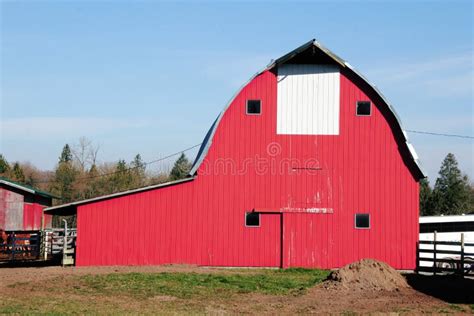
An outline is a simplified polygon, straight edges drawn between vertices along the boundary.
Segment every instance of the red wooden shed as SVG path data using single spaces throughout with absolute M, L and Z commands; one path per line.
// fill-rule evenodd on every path
M 2 177 L 0 177 L 0 230 L 15 232 L 19 232 L 39 230 L 43 228 L 51 228 L 52 215 L 45 214 L 43 220 L 43 209 L 52 205 L 52 199 L 56 197 L 48 193 L 29 186 L 18 183 Z
M 77 212 L 77 265 L 143 265 L 176 263 L 212 266 L 296 267 L 336 268 L 362 258 L 372 258 L 384 261 L 399 269 L 414 269 L 418 234 L 418 181 L 424 177 L 416 155 L 393 108 L 379 91 L 347 63 L 316 41 L 312 40 L 284 56 L 273 61 L 243 86 L 216 119 L 206 136 L 188 178 L 183 180 L 167 183 L 49 208 L 48 213 Z

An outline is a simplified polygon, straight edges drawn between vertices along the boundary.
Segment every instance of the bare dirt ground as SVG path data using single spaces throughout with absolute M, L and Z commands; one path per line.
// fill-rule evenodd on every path
M 347 269 L 339 273 L 339 278 L 346 278 L 338 281 L 338 276 L 331 276 L 332 280 L 321 283 L 298 294 L 286 295 L 272 295 L 257 293 L 244 293 L 232 296 L 220 295 L 206 298 L 205 303 L 198 298 L 179 298 L 168 295 L 160 295 L 144 300 L 140 298 L 115 296 L 95 296 L 91 301 L 90 297 L 58 291 L 54 292 L 55 297 L 84 305 L 91 304 L 91 310 L 84 309 L 79 313 L 93 314 L 97 313 L 108 314 L 116 312 L 152 314 L 161 311 L 166 313 L 175 311 L 185 314 L 198 311 L 210 314 L 242 313 L 251 314 L 305 314 L 314 313 L 337 314 L 382 313 L 412 314 L 433 313 L 469 314 L 474 312 L 474 280 L 427 276 L 407 275 L 405 279 L 386 271 L 380 270 L 381 275 L 387 275 L 396 279 L 396 286 L 390 285 L 390 290 L 373 286 L 373 284 L 361 284 L 354 275 L 354 269 Z M 150 273 L 175 272 L 224 275 L 235 274 L 254 274 L 262 271 L 258 269 L 236 269 L 173 265 L 169 266 L 121 267 L 40 267 L 0 268 L 0 291 L 3 297 L 8 297 L 27 300 L 33 297 L 39 298 L 47 311 L 48 305 L 48 295 L 52 286 L 59 288 L 68 288 L 81 286 L 76 282 L 76 276 L 131 273 L 129 272 Z M 16 313 L 15 306 L 7 312 Z M 114 306 L 115 310 L 109 310 L 110 306 Z M 197 305 L 199 309 L 192 307 Z
M 304 295 L 296 297 L 289 297 L 261 296 L 250 295 L 245 300 L 243 305 L 239 305 L 239 311 L 252 313 L 252 306 L 259 304 L 263 306 L 262 311 L 271 314 L 276 313 L 291 314 L 296 313 L 301 314 L 320 313 L 329 314 L 333 313 L 338 314 L 367 313 L 408 313 L 412 314 L 425 313 L 464 312 L 468 313 L 469 309 L 462 307 L 452 309 L 452 306 L 439 300 L 420 293 L 414 290 L 404 290 L 396 293 L 389 291 L 375 291 L 355 292 L 350 290 L 334 289 L 327 289 L 322 285 L 317 285 Z

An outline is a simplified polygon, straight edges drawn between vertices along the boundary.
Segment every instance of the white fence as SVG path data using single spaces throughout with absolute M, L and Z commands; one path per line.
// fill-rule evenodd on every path
M 437 233 L 436 231 L 433 233 L 420 234 L 420 239 L 417 254 L 417 271 L 437 273 L 441 272 L 448 273 L 456 273 L 464 275 L 469 275 L 474 274 L 474 243 L 466 239 L 465 233 Z

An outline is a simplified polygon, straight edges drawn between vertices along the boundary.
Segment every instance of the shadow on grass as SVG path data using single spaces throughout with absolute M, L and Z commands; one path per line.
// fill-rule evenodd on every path
M 456 304 L 474 304 L 474 278 L 463 278 L 459 276 L 451 275 L 439 275 L 435 276 L 431 275 L 409 274 L 406 278 L 410 286 L 416 290 L 423 293 L 437 298 L 449 303 Z

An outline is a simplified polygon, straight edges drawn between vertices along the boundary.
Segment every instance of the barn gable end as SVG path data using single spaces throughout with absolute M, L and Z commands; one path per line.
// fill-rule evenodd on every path
M 317 41 L 313 39 L 285 55 L 273 61 L 265 68 L 252 77 L 231 99 L 227 105 L 218 117 L 207 134 L 190 171 L 191 176 L 196 174 L 212 143 L 215 132 L 221 119 L 229 107 L 245 86 L 262 73 L 266 71 L 278 72 L 279 67 L 286 64 L 295 65 L 301 64 L 327 66 L 329 65 L 338 66 L 340 70 L 344 72 L 348 78 L 357 83 L 359 87 L 380 101 L 379 104 L 387 113 L 386 118 L 390 123 L 391 128 L 398 141 L 401 153 L 412 173 L 414 178 L 419 179 L 426 177 L 413 146 L 409 143 L 407 135 L 404 131 L 399 117 L 393 107 L 375 85 L 371 84 L 368 79 L 361 74 L 347 62 L 322 45 Z
M 56 197 L 50 194 L 16 182 L 0 177 L 0 229 L 7 231 L 28 231 L 41 229 L 43 224 L 47 227 L 51 227 L 51 216 L 47 214 L 44 218 L 44 223 L 42 223 L 43 211 L 44 208 L 52 205 L 52 198 Z

